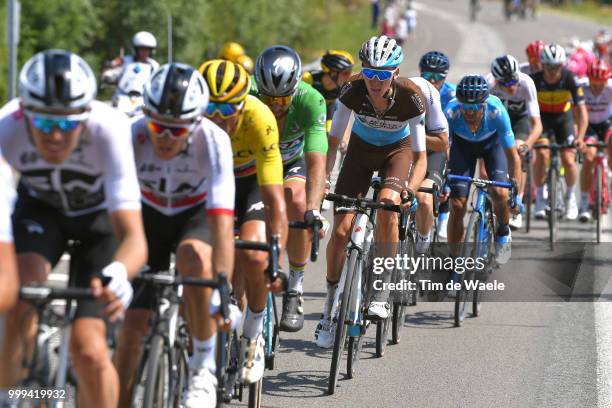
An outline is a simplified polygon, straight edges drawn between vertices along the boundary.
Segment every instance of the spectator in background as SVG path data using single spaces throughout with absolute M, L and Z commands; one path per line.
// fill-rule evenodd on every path
M 380 11 L 380 0 L 371 0 L 372 6 L 372 28 L 374 29 L 378 26 L 378 22 Z
M 413 39 L 416 35 L 417 15 L 417 11 L 413 7 L 411 2 L 410 2 L 404 14 L 404 18 L 407 24 L 407 27 L 409 38 Z
M 403 45 L 408 36 L 408 24 L 405 18 L 402 17 L 397 20 L 397 22 L 395 26 L 395 38 L 397 42 L 398 42 L 400 46 L 404 46 Z
M 385 16 L 381 29 L 381 34 L 390 38 L 395 38 L 395 31 L 393 25 L 390 20 L 386 17 Z

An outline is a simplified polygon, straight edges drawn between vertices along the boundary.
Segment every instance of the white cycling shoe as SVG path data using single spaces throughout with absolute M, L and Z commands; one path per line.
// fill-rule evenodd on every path
M 522 214 L 518 214 L 516 215 L 511 217 L 509 221 L 509 227 L 513 230 L 517 230 L 521 228 L 523 223 L 523 221 Z
M 578 217 L 578 208 L 576 198 L 573 194 L 568 197 L 567 198 L 567 207 L 566 218 L 569 220 L 576 220 Z
M 449 215 L 449 213 L 442 213 L 439 215 L 438 222 L 438 226 L 437 230 L 438 238 L 442 240 L 446 240 L 447 238 L 447 230 Z
M 263 376 L 265 366 L 264 345 L 264 340 L 261 332 L 254 341 L 244 337 L 241 340 L 241 347 L 243 358 L 243 365 L 240 378 L 244 384 L 250 384 L 258 382 Z
M 201 368 L 197 369 L 189 369 L 189 386 L 186 392 L 183 396 L 182 406 L 186 408 L 212 408 L 216 407 L 217 400 L 216 395 L 217 379 L 215 375 L 210 372 L 207 368 Z
M 388 318 L 390 313 L 390 305 L 386 302 L 376 301 L 372 301 L 368 308 L 367 314 L 370 318 L 383 320 Z
M 535 219 L 542 220 L 546 219 L 546 202 L 544 198 L 542 197 L 537 197 L 536 200 L 534 211 L 534 215 Z
M 331 322 L 331 319 L 328 318 L 326 319 L 322 316 L 315 330 L 315 341 L 317 346 L 323 348 L 332 348 L 335 338 L 336 325 Z
M 495 251 L 495 257 L 497 261 L 500 265 L 506 264 L 510 260 L 511 254 L 511 244 L 512 240 L 511 233 L 506 236 L 498 236 L 496 240 Z

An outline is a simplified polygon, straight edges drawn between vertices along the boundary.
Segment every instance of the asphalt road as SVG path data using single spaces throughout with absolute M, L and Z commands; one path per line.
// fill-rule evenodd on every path
M 570 245 L 552 255 L 543 243 L 547 236 L 547 224 L 537 220 L 528 236 L 523 232 L 514 234 L 513 262 L 492 275 L 515 285 L 508 302 L 485 303 L 480 317 L 467 319 L 462 328 L 453 328 L 451 303 L 422 302 L 410 309 L 404 325 L 402 343 L 388 347 L 384 358 L 375 358 L 375 329 L 369 329 L 356 379 L 347 379 L 345 361 L 342 366 L 338 388 L 333 396 L 326 396 L 331 352 L 317 348 L 313 341 L 313 333 L 323 306 L 325 263 L 323 259 L 308 267 L 305 284 L 305 328 L 299 333 L 282 333 L 275 370 L 266 372 L 264 382 L 264 407 L 578 407 L 612 406 L 610 395 L 612 376 L 609 346 L 612 333 L 607 323 L 612 315 L 609 303 L 588 301 L 593 299 L 610 300 L 612 291 L 607 286 L 612 256 L 611 243 L 594 246 Z M 406 76 L 417 75 L 418 59 L 424 52 L 434 49 L 444 51 L 452 59 L 449 79 L 455 81 L 467 73 L 486 73 L 491 59 L 509 52 L 523 61 L 525 44 L 535 39 L 566 43 L 573 35 L 588 40 L 599 27 L 588 22 L 543 13 L 538 20 L 505 22 L 498 2 L 484 2 L 477 24 L 468 22 L 468 1 L 448 0 L 428 0 L 417 3 L 419 13 L 416 39 L 405 43 L 406 60 L 400 71 Z M 570 242 L 591 242 L 594 238 L 594 225 L 566 221 L 561 226 L 561 239 Z M 611 242 L 610 221 L 606 219 L 606 239 Z

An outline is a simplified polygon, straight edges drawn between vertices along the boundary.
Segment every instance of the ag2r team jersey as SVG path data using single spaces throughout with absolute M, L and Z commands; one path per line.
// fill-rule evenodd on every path
M 351 131 L 368 144 L 379 146 L 384 146 L 392 144 L 410 136 L 412 142 L 411 147 L 413 151 L 422 151 L 426 150 L 425 133 L 425 115 L 426 111 L 424 99 L 417 84 L 406 78 L 398 78 L 392 86 L 389 107 L 383 112 L 377 112 L 370 100 L 364 80 L 360 75 L 356 75 L 344 85 L 339 100 L 339 107 L 333 119 L 330 135 L 334 137 L 342 137 L 350 119 L 351 111 L 356 115 Z
M 487 80 L 491 94 L 497 96 L 505 106 L 512 121 L 518 120 L 526 116 L 533 117 L 540 117 L 540 111 L 538 103 L 537 93 L 534 82 L 529 75 L 519 72 L 518 87 L 517 91 L 513 94 L 508 93 L 504 89 L 495 79 L 492 74 L 487 75 Z
M 304 152 L 316 152 L 326 154 L 328 148 L 326 126 L 326 107 L 324 98 L 318 91 L 304 81 L 300 81 L 287 112 L 285 119 L 284 129 L 280 129 L 280 150 L 283 162 L 286 165 L 294 162 L 303 156 Z M 260 95 L 256 85 L 256 81 L 252 80 L 251 94 Z
M 176 156 L 168 160 L 161 160 L 156 155 L 147 130 L 148 118 L 143 117 L 133 123 L 132 130 L 134 153 L 143 202 L 165 215 L 171 216 L 206 202 L 207 214 L 233 214 L 235 190 L 231 143 L 228 135 L 208 119 L 202 118 L 193 131 L 184 149 Z
M 68 158 L 61 164 L 52 164 L 45 161 L 34 146 L 27 121 L 18 99 L 14 99 L 0 110 L 0 146 L 5 158 L 21 175 L 19 194 L 24 193 L 56 209 L 68 217 L 78 216 L 106 209 L 110 212 L 131 209 L 140 209 L 140 194 L 133 155 L 128 118 L 122 113 L 99 101 L 93 101 L 91 105 L 91 113 L 86 121 L 77 146 Z
M 461 105 L 457 99 L 452 100 L 448 105 L 445 113 L 449 124 L 449 130 L 451 141 L 456 136 L 471 142 L 480 142 L 494 136 L 498 137 L 502 145 L 505 149 L 512 148 L 515 144 L 515 140 L 510 121 L 509 116 L 500 99 L 495 96 L 490 95 L 485 106 L 482 122 L 476 132 L 471 131 L 461 114 L 460 107 Z

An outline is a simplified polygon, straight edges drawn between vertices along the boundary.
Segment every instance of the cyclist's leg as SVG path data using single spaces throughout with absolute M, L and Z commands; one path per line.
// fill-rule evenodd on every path
M 530 116 L 526 115 L 522 117 L 512 121 L 513 132 L 514 132 L 517 149 L 520 155 L 522 150 L 522 146 L 526 144 L 527 139 L 531 130 L 531 121 Z M 523 172 L 518 187 L 519 195 L 522 199 L 524 193 L 527 188 L 531 188 L 531 186 L 526 186 L 526 172 Z M 510 225 L 511 227 L 517 229 L 522 227 L 522 216 L 519 212 L 519 214 L 511 216 Z
M 183 400 L 186 406 L 200 406 L 214 403 L 216 399 L 215 388 L 217 384 L 215 376 L 216 370 L 215 350 L 216 342 L 216 325 L 209 313 L 209 306 L 213 289 L 190 286 L 186 286 L 184 290 L 187 324 L 192 337 L 193 353 L 189 361 L 190 377 L 188 389 Z M 213 257 L 212 238 L 204 205 L 188 211 L 187 220 L 183 225 L 176 253 L 176 264 L 178 273 L 182 276 L 205 279 L 213 279 L 214 275 L 212 261 Z M 223 256 L 228 254 L 215 254 L 215 256 Z
M 449 218 L 448 231 L 448 241 L 451 256 L 458 256 L 460 244 L 463 238 L 463 222 L 466 210 L 469 187 L 468 183 L 460 181 L 452 181 L 449 183 L 451 188 L 450 197 L 451 210 Z M 449 168 L 449 174 L 473 177 L 478 156 L 479 156 L 479 144 L 471 143 L 459 137 L 455 137 L 451 146 L 448 166 Z
M 379 195 L 379 201 L 391 204 L 400 204 L 400 193 L 405 189 L 412 162 L 412 151 L 409 147 L 408 141 L 406 139 L 386 148 L 386 159 L 382 169 L 382 188 Z M 395 258 L 399 238 L 398 229 L 398 218 L 397 213 L 383 210 L 377 212 L 375 235 L 376 251 L 374 255 L 378 258 Z M 368 314 L 384 318 L 388 316 L 390 307 L 388 303 L 389 293 L 384 284 L 390 282 L 393 268 L 384 271 L 380 276 L 384 290 L 374 290 L 372 302 L 368 310 Z
M 135 284 L 134 289 L 134 297 L 125 313 L 125 317 L 118 334 L 117 348 L 113 358 L 114 363 L 119 375 L 120 385 L 120 399 L 119 407 L 130 407 L 133 383 L 141 353 L 142 338 L 147 335 L 150 329 L 151 310 L 154 306 L 154 298 L 150 288 L 142 284 Z M 170 254 L 177 232 L 177 223 L 171 222 L 171 217 L 166 217 L 148 205 L 142 204 L 142 214 L 148 249 L 148 257 L 147 264 L 152 271 L 163 271 L 168 269 L 170 265 Z
M 20 280 L 21 285 L 37 282 L 45 282 L 52 268 L 59 260 L 64 250 L 66 241 L 60 224 L 61 214 L 42 203 L 32 199 L 20 193 L 12 219 L 14 239 Z M 31 348 L 36 332 L 36 315 L 34 309 L 28 303 L 20 301 L 11 309 L 6 314 L 0 358 L 0 389 L 5 390 L 15 387 L 24 374 L 22 365 L 25 355 Z
M 485 164 L 490 175 L 490 179 L 494 181 L 505 182 L 509 182 L 508 173 L 508 166 L 506 157 L 503 146 L 498 142 L 489 146 L 486 151 L 484 157 Z M 498 220 L 498 227 L 497 236 L 509 236 L 510 232 L 509 225 L 510 212 L 508 204 L 509 190 L 504 188 L 493 187 L 489 189 L 494 205 L 494 210 Z
M 417 243 L 417 252 L 424 253 L 429 245 L 430 236 L 430 232 L 433 225 L 433 198 L 431 194 L 423 193 L 416 193 L 418 203 L 416 217 L 416 223 L 418 236 Z M 421 186 L 430 188 L 435 182 L 441 189 L 443 184 L 443 177 L 446 165 L 446 152 L 429 152 L 427 159 L 427 170 L 426 177 Z
M 119 380 L 117 372 L 109 356 L 106 326 L 103 316 L 104 304 L 94 301 L 78 301 L 71 337 L 70 347 L 72 362 L 79 379 L 78 394 L 79 406 L 104 407 L 117 406 L 119 397 Z M 111 262 L 116 251 L 118 243 L 114 233 L 109 214 L 105 210 L 70 220 L 70 237 L 79 241 L 78 251 L 73 251 L 73 260 L 76 264 L 77 273 L 75 282 L 77 287 L 88 287 L 93 274 L 97 273 Z
M 281 330 L 296 331 L 303 327 L 303 301 L 302 297 L 304 274 L 310 251 L 311 244 L 309 239 L 308 230 L 300 229 L 289 229 L 287 248 L 290 269 L 287 293 L 283 300 L 283 308 L 281 320 Z M 285 166 L 284 171 L 284 188 L 288 219 L 292 221 L 303 221 L 306 208 L 306 173 L 304 156 L 293 163 Z
M 546 204 L 545 187 L 547 175 L 547 169 L 550 159 L 550 151 L 547 149 L 535 149 L 535 154 L 533 166 L 533 180 L 536 187 L 536 202 L 534 212 L 535 217 L 542 219 L 546 216 L 545 210 Z M 549 144 L 549 139 L 554 133 L 554 121 L 550 118 L 544 115 L 540 118 L 542 119 L 543 131 L 541 137 L 537 140 L 536 144 Z
M 565 177 L 567 188 L 567 195 L 565 198 L 567 205 L 567 212 L 566 217 L 571 220 L 576 219 L 578 214 L 578 210 L 575 193 L 577 178 L 578 174 L 576 162 L 576 151 L 569 149 L 561 152 L 561 160 L 565 170 Z M 557 143 L 561 144 L 564 143 L 570 144 L 575 140 L 574 127 L 572 116 L 566 114 L 558 123 L 556 135 L 557 137 Z
M 579 207 L 579 217 L 580 221 L 585 222 L 590 220 L 589 203 L 589 199 L 591 191 L 593 185 L 595 165 L 595 157 L 597 153 L 597 148 L 593 147 L 588 147 L 583 155 L 582 167 L 580 173 L 580 183 L 581 195 Z M 598 133 L 590 126 L 589 126 L 586 133 L 585 139 L 585 143 L 594 143 L 598 141 Z

